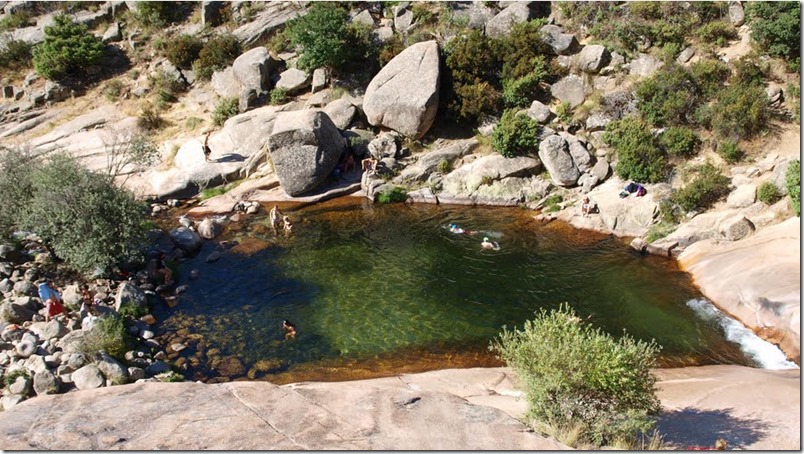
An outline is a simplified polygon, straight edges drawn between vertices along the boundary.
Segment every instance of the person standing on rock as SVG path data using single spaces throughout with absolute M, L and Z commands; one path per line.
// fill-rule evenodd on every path
M 283 228 L 283 214 L 279 209 L 277 205 L 274 205 L 269 214 L 269 217 L 274 235 L 277 235 L 280 229 Z
M 45 305 L 46 309 L 45 314 L 45 321 L 48 322 L 54 317 L 65 312 L 64 306 L 61 302 L 61 295 L 51 286 L 51 282 L 43 278 L 38 284 L 38 291 L 40 298 Z
M 209 146 L 208 145 L 209 136 L 211 135 L 211 131 L 208 131 L 206 135 L 203 147 L 203 150 L 205 161 L 208 162 L 210 161 L 211 150 Z

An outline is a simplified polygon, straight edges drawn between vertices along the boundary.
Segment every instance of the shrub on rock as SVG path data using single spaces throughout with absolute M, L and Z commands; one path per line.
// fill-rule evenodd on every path
M 666 176 L 667 164 L 664 152 L 657 146 L 656 141 L 647 124 L 635 117 L 627 117 L 621 120 L 609 123 L 603 136 L 603 140 L 614 148 L 617 154 L 617 160 L 616 172 L 622 179 L 653 183 L 661 181 Z
M 230 34 L 225 34 L 212 37 L 204 44 L 200 51 L 198 60 L 193 64 L 193 68 L 199 78 L 205 80 L 210 79 L 215 71 L 223 69 L 232 64 L 240 54 L 240 45 L 236 38 Z
M 526 321 L 522 329 L 504 330 L 492 344 L 492 348 L 517 374 L 526 392 L 528 403 L 528 417 L 538 429 L 539 423 L 556 426 L 580 426 L 581 439 L 599 446 L 621 439 L 633 440 L 639 432 L 646 433 L 656 424 L 653 417 L 660 409 L 660 402 L 656 394 L 656 378 L 652 373 L 660 347 L 653 342 L 637 341 L 626 334 L 618 340 L 606 333 L 583 322 L 568 305 L 562 305 L 559 309 L 549 312 L 542 310 L 533 321 Z
M 700 142 L 696 134 L 692 129 L 685 127 L 670 127 L 658 137 L 658 142 L 668 155 L 679 157 L 692 157 L 695 153 Z
M 687 212 L 704 210 L 710 207 L 716 202 L 729 195 L 729 186 L 730 182 L 729 178 L 725 176 L 713 165 L 708 162 L 694 170 L 695 174 L 693 180 L 672 194 L 670 200 L 678 205 Z
M 348 12 L 333 3 L 315 3 L 306 15 L 297 18 L 288 23 L 286 27 L 286 33 L 292 43 L 302 49 L 302 54 L 297 63 L 299 69 L 310 70 L 320 67 L 328 67 L 335 70 L 346 64 L 352 54 L 352 50 L 349 46 L 349 33 L 347 25 Z
M 169 42 L 165 50 L 165 54 L 169 61 L 175 66 L 182 69 L 190 69 L 193 63 L 199 56 L 200 52 L 204 45 L 197 37 L 189 35 L 182 35 L 177 38 Z
M 506 110 L 499 122 L 495 127 L 492 133 L 492 146 L 497 152 L 506 157 L 512 157 L 526 155 L 530 154 L 538 150 L 539 142 L 538 138 L 540 127 L 536 121 L 526 115 L 517 115 L 514 110 Z
M 221 126 L 226 120 L 239 113 L 239 99 L 236 97 L 228 97 L 230 98 L 225 98 L 219 101 L 212 114 L 212 121 L 217 126 Z
M 796 216 L 800 216 L 801 181 L 801 177 L 800 160 L 795 160 L 790 162 L 785 177 L 785 184 L 789 195 L 790 195 L 793 208 Z

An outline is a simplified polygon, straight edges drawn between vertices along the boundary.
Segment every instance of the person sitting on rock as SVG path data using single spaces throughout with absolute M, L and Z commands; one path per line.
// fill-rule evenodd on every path
M 361 161 L 361 167 L 363 171 L 368 171 L 372 173 L 376 172 L 377 164 L 378 166 L 378 160 L 373 157 L 374 156 L 369 155 L 369 156 Z
M 595 203 L 591 202 L 588 196 L 584 197 L 583 202 L 581 206 L 581 209 L 583 217 L 586 217 L 593 212 L 594 212 L 595 207 Z
M 209 146 L 208 145 L 209 136 L 211 135 L 211 131 L 207 132 L 204 143 L 203 148 L 204 157 L 206 162 L 210 161 L 211 150 Z
M 282 324 L 283 328 L 285 331 L 285 339 L 294 338 L 295 338 L 297 332 L 297 328 L 291 323 L 287 320 L 283 320 Z

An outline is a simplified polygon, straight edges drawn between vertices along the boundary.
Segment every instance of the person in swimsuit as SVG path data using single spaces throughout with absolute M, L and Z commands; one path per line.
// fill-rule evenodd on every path
M 297 328 L 291 323 L 287 320 L 283 320 L 282 324 L 283 328 L 285 331 L 285 339 L 294 338 L 297 332 Z
M 209 162 L 210 160 L 211 150 L 208 144 L 209 137 L 211 133 L 211 131 L 206 135 L 203 147 L 203 151 L 205 159 L 205 161 Z

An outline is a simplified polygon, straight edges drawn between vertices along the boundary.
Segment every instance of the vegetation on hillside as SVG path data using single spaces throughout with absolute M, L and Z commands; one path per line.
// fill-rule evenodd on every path
M 56 15 L 53 24 L 45 27 L 45 41 L 40 45 L 35 47 L 33 51 L 33 62 L 37 73 L 49 79 L 58 80 L 71 76 L 80 76 L 86 74 L 87 67 L 100 65 L 104 55 L 104 46 L 100 39 L 92 34 L 85 25 L 76 23 L 67 15 Z
M 490 346 L 515 372 L 526 393 L 528 404 L 527 416 L 536 430 L 548 434 L 576 427 L 580 443 L 589 443 L 596 447 L 612 444 L 631 444 L 640 433 L 645 434 L 655 426 L 654 417 L 661 408 L 656 392 L 656 379 L 650 370 L 655 367 L 660 347 L 653 342 L 638 341 L 625 334 L 618 340 L 582 321 L 568 305 L 561 305 L 558 309 L 550 311 L 543 310 L 532 320 L 526 321 L 522 329 L 505 329 Z

